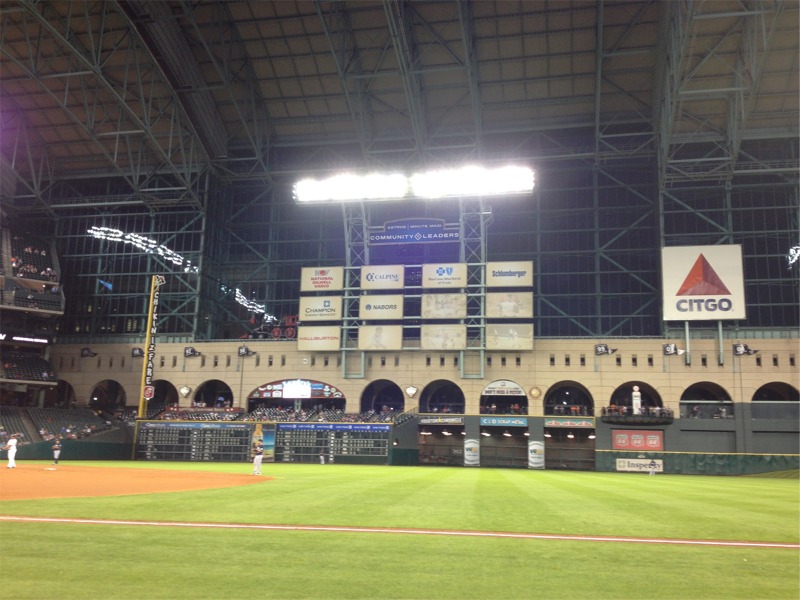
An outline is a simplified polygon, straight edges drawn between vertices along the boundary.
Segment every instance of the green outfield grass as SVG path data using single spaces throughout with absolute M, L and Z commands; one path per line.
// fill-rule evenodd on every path
M 706 546 L 602 541 L 522 539 L 381 532 L 178 528 L 149 526 L 0 522 L 3 552 L 0 558 L 0 598 L 116 599 L 181 598 L 414 598 L 542 598 L 677 599 L 698 598 L 800 598 L 798 549 Z M 77 499 L 0 502 L 0 515 L 193 522 L 307 525 L 529 533 L 594 536 L 800 543 L 800 490 L 796 479 L 623 474 L 485 469 L 269 464 L 264 471 L 276 479 L 257 485 L 197 492 Z M 81 466 L 170 469 L 249 473 L 249 464 L 80 462 Z

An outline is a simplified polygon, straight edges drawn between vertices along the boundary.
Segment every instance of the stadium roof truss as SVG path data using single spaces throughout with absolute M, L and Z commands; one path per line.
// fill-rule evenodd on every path
M 61 237 L 76 236 L 91 216 L 121 228 L 147 214 L 152 232 L 180 230 L 157 222 L 192 211 L 202 217 L 192 252 L 202 257 L 206 276 L 226 290 L 239 286 L 280 313 L 297 294 L 288 270 L 329 261 L 360 265 L 370 261 L 366 233 L 375 217 L 362 207 L 299 209 L 291 205 L 289 187 L 300 175 L 320 175 L 342 169 L 408 169 L 474 161 L 529 163 L 538 171 L 534 198 L 500 209 L 497 202 L 465 200 L 456 207 L 467 241 L 453 260 L 534 258 L 537 267 L 536 312 L 542 336 L 652 335 L 659 320 L 657 259 L 642 259 L 663 245 L 741 243 L 773 231 L 775 246 L 749 245 L 753 289 L 770 281 L 768 262 L 798 242 L 799 4 L 782 0 L 659 1 L 654 0 L 352 1 L 68 1 L 0 0 L 0 191 L 4 218 L 57 223 Z M 209 311 L 230 322 L 236 313 L 214 290 L 184 277 L 186 290 L 172 306 L 179 334 L 202 337 Z M 777 222 L 749 225 L 763 199 Z M 797 304 L 796 289 L 762 303 Z M 188 301 L 189 294 L 206 294 L 199 302 Z M 345 223 L 332 234 L 331 220 Z M 785 290 L 792 280 L 772 282 Z

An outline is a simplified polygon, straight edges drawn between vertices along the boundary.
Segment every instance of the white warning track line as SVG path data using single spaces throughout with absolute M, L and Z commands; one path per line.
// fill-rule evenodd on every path
M 276 530 L 402 534 L 421 535 L 479 537 L 570 541 L 584 541 L 702 546 L 800 549 L 800 544 L 771 542 L 653 538 L 567 535 L 527 533 L 444 530 L 331 526 L 223 523 L 152 521 L 108 520 L 10 516 L 0 515 L 0 521 L 23 522 L 138 526 L 225 529 Z

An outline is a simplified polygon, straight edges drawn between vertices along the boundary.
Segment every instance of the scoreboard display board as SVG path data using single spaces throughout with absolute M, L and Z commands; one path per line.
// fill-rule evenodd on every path
M 137 430 L 135 458 L 141 460 L 232 462 L 249 461 L 254 427 L 253 423 L 219 422 L 195 422 L 143 421 L 138 424 Z
M 318 462 L 323 458 L 326 463 L 367 464 L 386 464 L 388 458 L 389 440 L 392 425 L 386 424 L 322 423 L 278 423 L 275 441 L 275 462 Z

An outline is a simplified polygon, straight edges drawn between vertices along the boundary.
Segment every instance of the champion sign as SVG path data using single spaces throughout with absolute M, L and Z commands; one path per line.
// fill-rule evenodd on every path
M 664 292 L 664 320 L 726 320 L 746 318 L 741 250 L 741 245 L 724 246 L 676 247 L 662 249 L 662 265 Z

